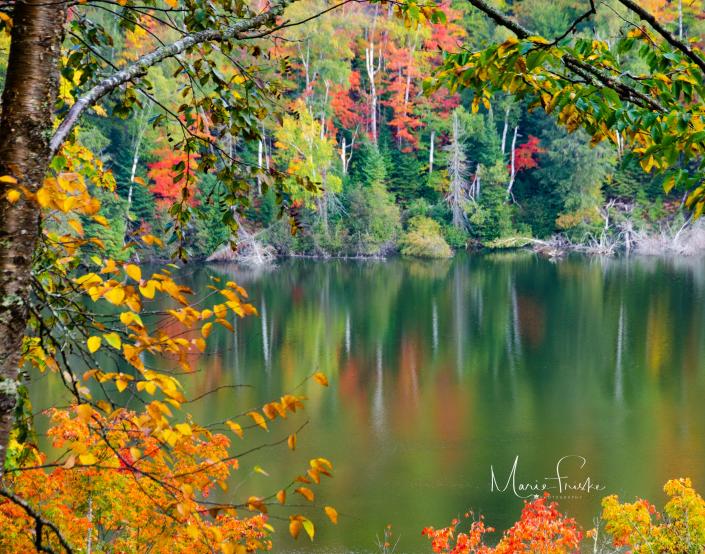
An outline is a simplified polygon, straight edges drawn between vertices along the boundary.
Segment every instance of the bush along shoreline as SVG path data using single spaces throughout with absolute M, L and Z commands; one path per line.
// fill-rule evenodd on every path
M 494 528 L 487 525 L 483 517 L 467 511 L 462 519 L 454 518 L 449 526 L 438 529 L 426 526 L 421 533 L 427 538 L 434 553 L 463 554 L 564 554 L 584 552 L 599 554 L 631 553 L 635 554 L 656 553 L 700 553 L 705 551 L 705 501 L 694 489 L 689 478 L 669 480 L 662 488 L 668 499 L 661 511 L 648 501 L 640 498 L 632 502 L 622 502 L 615 494 L 603 498 L 601 516 L 596 527 L 587 531 L 582 530 L 575 520 L 561 513 L 556 502 L 551 501 L 548 493 L 525 503 L 519 520 L 497 539 Z
M 241 263 L 247 265 L 267 265 L 277 258 L 346 259 L 384 259 L 395 256 L 431 259 L 451 258 L 458 251 L 529 249 L 548 258 L 558 258 L 570 252 L 598 255 L 664 255 L 693 256 L 705 253 L 705 224 L 676 211 L 654 222 L 636 218 L 634 205 L 611 203 L 601 211 L 602 226 L 577 237 L 568 233 L 558 233 L 545 238 L 537 238 L 530 235 L 512 234 L 483 241 L 476 237 L 469 226 L 456 227 L 446 221 L 443 206 L 432 206 L 419 201 L 403 214 L 381 190 L 367 191 L 357 189 L 354 194 L 354 220 L 346 213 L 326 230 L 315 219 L 315 212 L 305 215 L 296 234 L 292 234 L 287 220 L 276 220 L 268 228 L 258 229 L 243 223 L 237 238 L 221 245 L 211 255 L 203 256 L 208 262 Z

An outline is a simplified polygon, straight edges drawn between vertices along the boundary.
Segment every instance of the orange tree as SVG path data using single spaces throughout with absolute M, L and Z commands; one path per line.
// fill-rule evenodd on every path
M 271 528 L 265 516 L 271 503 L 286 504 L 287 492 L 309 503 L 315 503 L 315 485 L 332 473 L 331 463 L 324 458 L 312 459 L 285 487 L 268 495 L 217 501 L 210 493 L 215 487 L 227 490 L 231 475 L 251 451 L 284 444 L 296 448 L 296 433 L 235 452 L 230 443 L 258 430 L 269 430 L 268 421 L 287 418 L 303 406 L 304 397 L 294 391 L 259 407 L 233 411 L 231 418 L 211 426 L 195 423 L 184 408 L 188 400 L 175 374 L 158 370 L 153 359 L 163 357 L 173 364 L 176 374 L 191 371 L 193 357 L 204 350 L 214 325 L 234 331 L 232 319 L 257 313 L 238 284 L 217 279 L 200 295 L 176 282 L 168 268 L 147 272 L 135 264 L 101 257 L 102 239 L 84 237 L 84 222 L 108 226 L 90 189 L 113 189 L 114 178 L 78 141 L 64 145 L 36 194 L 13 179 L 5 197 L 9 205 L 31 200 L 41 211 L 43 233 L 37 247 L 31 277 L 32 295 L 28 303 L 28 332 L 23 340 L 20 366 L 38 374 L 46 372 L 64 382 L 70 406 L 51 408 L 49 436 L 54 446 L 52 457 L 39 451 L 32 439 L 31 405 L 21 386 L 16 389 L 15 423 L 6 443 L 0 499 L 0 524 L 3 528 L 0 550 L 18 552 L 96 551 L 232 552 L 268 549 Z M 313 540 L 315 524 L 301 513 L 290 514 L 289 532 L 296 537 L 303 529 Z M 145 234 L 139 239 L 148 245 L 160 245 L 161 239 Z M 334 523 L 338 516 L 334 508 L 327 506 L 320 508 Z M 328 385 L 325 376 L 317 372 L 310 377 L 319 384 Z
M 280 91 L 277 84 L 258 77 L 265 53 L 259 42 L 291 23 L 283 14 L 291 0 L 275 1 L 258 5 L 226 0 L 110 0 L 83 1 L 1 0 L 0 33 L 9 34 L 10 51 L 5 65 L 0 122 L 0 500 L 1 550 L 16 552 L 130 551 L 235 552 L 269 547 L 270 526 L 265 517 L 270 504 L 287 504 L 287 493 L 314 505 L 316 485 L 333 471 L 329 461 L 318 457 L 293 474 L 289 485 L 268 495 L 219 502 L 211 492 L 214 487 L 227 489 L 229 476 L 252 450 L 281 444 L 296 448 L 296 433 L 241 451 L 230 445 L 247 434 L 268 431 L 271 420 L 287 418 L 303 406 L 303 397 L 295 390 L 262 406 L 247 407 L 214 427 L 195 423 L 184 408 L 187 398 L 176 375 L 191 370 L 192 357 L 205 349 L 213 325 L 233 330 L 233 319 L 256 313 L 237 283 L 214 281 L 207 291 L 192 291 L 176 282 L 168 268 L 148 272 L 138 265 L 106 257 L 101 235 L 86 230 L 112 225 L 99 211 L 98 192 L 112 194 L 115 179 L 80 141 L 79 122 L 86 115 L 125 118 L 147 101 L 159 107 L 152 123 L 166 137 L 176 155 L 170 178 L 182 187 L 169 211 L 176 255 L 185 256 L 182 240 L 192 212 L 190 159 L 197 159 L 200 172 L 213 172 L 226 187 L 228 204 L 221 217 L 234 225 L 234 211 L 246 205 L 251 181 L 277 188 L 283 212 L 288 208 L 288 196 L 277 187 L 277 170 L 251 167 L 220 146 L 220 140 L 259 139 L 260 121 L 276 106 Z M 50 435 L 56 454 L 39 453 L 32 441 L 31 408 L 23 378 L 43 372 L 62 382 L 70 400 L 52 399 Z M 315 536 L 313 522 L 303 514 L 288 512 L 289 533 Z M 152 83 L 157 66 L 171 75 L 169 101 L 159 98 Z M 159 371 L 152 362 L 159 356 L 172 362 L 175 373 Z M 159 248 L 162 239 L 146 233 L 138 240 Z M 335 523 L 338 514 L 331 506 L 319 507 Z M 315 382 L 327 384 L 324 374 L 313 374 Z M 225 64 L 231 68 L 228 78 L 217 69 Z

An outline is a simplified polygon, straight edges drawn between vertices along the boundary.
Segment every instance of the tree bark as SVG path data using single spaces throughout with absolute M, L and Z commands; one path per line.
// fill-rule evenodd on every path
M 67 12 L 66 3 L 41 0 L 25 0 L 16 2 L 14 13 L 6 80 L 2 96 L 2 115 L 0 119 L 0 176 L 13 176 L 19 184 L 33 193 L 41 186 L 51 158 L 49 142 L 51 137 L 53 110 L 59 86 L 59 64 L 64 25 Z M 17 401 L 17 379 L 21 345 L 27 325 L 32 256 L 40 231 L 40 212 L 35 203 L 23 197 L 13 205 L 6 200 L 6 193 L 14 184 L 0 183 L 0 477 L 3 472 L 9 435 L 14 424 L 14 412 Z

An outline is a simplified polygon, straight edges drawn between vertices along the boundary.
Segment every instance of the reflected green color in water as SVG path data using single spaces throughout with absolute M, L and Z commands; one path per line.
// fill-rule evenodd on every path
M 429 263 L 403 260 L 358 262 L 290 260 L 259 274 L 224 265 L 185 271 L 180 280 L 201 291 L 214 274 L 244 285 L 261 316 L 239 321 L 235 336 L 222 329 L 212 332 L 210 350 L 196 361 L 199 372 L 184 379 L 191 398 L 223 385 L 246 384 L 252 388 L 222 389 L 188 406 L 198 422 L 222 421 L 292 390 L 315 370 L 329 375 L 328 390 L 310 381 L 297 391 L 308 396 L 306 411 L 289 422 L 272 424 L 269 434 L 254 429 L 242 446 L 280 439 L 308 419 L 293 454 L 283 445 L 245 457 L 237 482 L 224 497 L 239 502 L 249 494 L 274 492 L 307 467 L 309 457 L 325 456 L 335 464 L 335 478 L 315 487 L 318 506 L 334 505 L 342 515 L 336 528 L 318 511 L 316 543 L 288 539 L 285 521 L 276 522 L 275 551 L 375 551 L 375 538 L 388 522 L 401 537 L 397 552 L 429 551 L 419 532 L 425 525 L 443 526 L 468 508 L 483 512 L 489 523 L 503 530 L 517 518 L 523 502 L 510 492 L 490 491 L 490 466 L 503 488 L 517 455 L 516 483 L 539 483 L 556 474 L 555 465 L 562 456 L 579 455 L 587 459 L 583 469 L 575 458 L 565 460 L 562 473 L 572 485 L 587 478 L 606 490 L 558 495 L 562 509 L 588 528 L 599 511 L 599 498 L 614 491 L 628 500 L 639 494 L 661 503 L 661 486 L 669 477 L 690 476 L 701 493 L 705 488 L 705 261 L 629 260 L 572 258 L 553 263 L 527 253 L 467 256 Z M 245 473 L 256 463 L 271 474 Z

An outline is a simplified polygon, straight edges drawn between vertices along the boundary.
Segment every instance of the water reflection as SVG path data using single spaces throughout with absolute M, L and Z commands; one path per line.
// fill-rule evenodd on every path
M 237 494 L 277 489 L 315 454 L 329 457 L 337 467 L 336 476 L 321 490 L 320 505 L 334 504 L 342 514 L 338 528 L 322 526 L 313 548 L 328 551 L 374 551 L 375 537 L 388 522 L 402 535 L 398 552 L 422 551 L 420 529 L 426 524 L 441 525 L 470 506 L 481 511 L 501 529 L 516 518 L 522 502 L 511 495 L 490 492 L 490 464 L 506 473 L 519 455 L 518 478 L 531 481 L 550 475 L 559 457 L 576 453 L 587 458 L 586 470 L 569 469 L 576 478 L 587 475 L 628 498 L 640 493 L 660 501 L 660 487 L 667 478 L 688 475 L 705 491 L 705 379 L 703 351 L 705 344 L 705 264 L 699 260 L 638 259 L 632 260 L 570 258 L 554 263 L 527 253 L 458 256 L 454 260 L 430 263 L 400 260 L 360 262 L 291 260 L 270 271 L 254 272 L 223 265 L 184 274 L 194 289 L 204 288 L 213 272 L 246 286 L 261 316 L 238 322 L 238 333 L 213 332 L 213 346 L 197 363 L 200 370 L 188 384 L 193 397 L 221 385 L 242 383 L 254 386 L 236 393 L 226 389 L 193 405 L 198 420 L 218 421 L 296 387 L 311 371 L 324 371 L 332 382 L 329 391 L 307 383 L 309 424 L 293 457 L 275 450 L 250 461 L 264 466 L 271 475 L 251 474 Z M 599 511 L 599 494 L 563 499 L 561 505 L 587 526 Z M 278 551 L 295 547 L 283 536 Z

